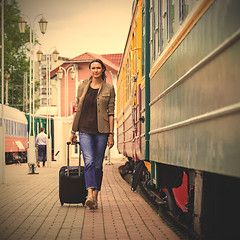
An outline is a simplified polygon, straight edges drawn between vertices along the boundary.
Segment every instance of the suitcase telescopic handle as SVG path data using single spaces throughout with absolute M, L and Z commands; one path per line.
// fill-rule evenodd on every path
M 76 144 L 80 144 L 79 141 L 71 141 Z M 68 140 L 67 145 L 71 145 L 71 142 L 69 141 Z
M 74 142 L 72 143 L 79 144 L 79 163 L 78 170 L 78 174 L 80 177 L 81 170 L 80 172 L 81 168 L 81 153 L 80 142 L 78 141 L 73 141 Z M 71 143 L 69 140 L 67 143 L 67 176 L 69 176 L 69 147 L 71 144 Z

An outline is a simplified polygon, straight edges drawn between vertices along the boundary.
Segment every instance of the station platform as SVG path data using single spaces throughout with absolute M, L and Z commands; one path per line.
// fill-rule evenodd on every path
M 65 164 L 62 162 L 52 162 L 50 168 L 46 167 L 41 167 L 36 170 L 39 174 L 28 175 L 28 164 L 14 165 L 6 165 L 5 172 L 6 179 L 4 184 L 0 184 L 0 239 L 24 240 L 31 239 L 69 239 L 73 240 L 78 239 L 99 239 L 111 240 L 116 239 L 125 240 L 130 239 L 135 240 L 166 239 L 175 240 L 180 238 L 174 232 L 165 225 L 156 213 L 137 193 L 131 191 L 130 186 L 124 181 L 119 173 L 118 168 L 126 162 L 120 159 L 111 159 L 112 165 L 107 165 L 104 161 L 104 173 L 102 189 L 99 195 L 99 208 L 96 210 L 91 210 L 81 204 L 64 204 L 62 207 L 59 200 L 59 180 L 58 175 L 60 167 Z M 77 162 L 72 161 L 72 165 L 77 165 Z

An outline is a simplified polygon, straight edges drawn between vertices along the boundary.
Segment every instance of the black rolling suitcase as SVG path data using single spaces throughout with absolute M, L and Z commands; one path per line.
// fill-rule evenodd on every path
M 70 142 L 67 142 L 67 166 L 62 166 L 59 172 L 59 197 L 62 207 L 64 203 L 81 203 L 84 205 L 86 200 L 87 192 L 85 184 L 84 172 L 84 168 L 81 164 L 81 150 L 79 150 L 79 166 L 69 166 L 69 148 Z M 79 144 L 79 141 L 75 143 Z

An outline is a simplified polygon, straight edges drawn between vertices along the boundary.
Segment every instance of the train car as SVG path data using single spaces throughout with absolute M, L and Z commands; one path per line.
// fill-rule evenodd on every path
M 28 140 L 27 127 L 28 125 L 27 120 L 23 112 L 22 112 L 15 108 L 5 105 L 3 106 L 4 110 L 4 115 L 5 137 L 5 160 L 6 164 L 22 162 L 26 162 L 27 158 L 27 144 Z M 0 104 L 0 108 L 2 108 L 2 104 Z M 2 111 L 0 111 L 0 114 L 2 114 Z
M 135 106 L 140 106 L 140 118 L 131 118 L 132 125 L 122 116 L 127 115 L 127 100 L 132 103 L 126 87 L 134 85 L 134 73 L 126 71 L 124 61 L 128 55 L 135 59 L 135 52 L 126 47 L 131 41 L 134 21 L 132 20 L 118 79 L 118 136 L 119 151 L 130 159 L 144 161 L 148 170 L 147 174 L 151 188 L 160 194 L 165 193 L 168 201 L 169 208 L 174 215 L 181 216 L 186 216 L 186 223 L 203 239 L 239 239 L 239 234 L 237 220 L 239 214 L 240 164 L 240 129 L 238 125 L 240 118 L 240 82 L 239 78 L 240 74 L 240 16 L 238 12 L 240 8 L 240 2 L 236 0 L 194 0 L 190 1 L 182 0 L 147 0 L 143 1 L 134 1 L 133 19 L 135 18 L 138 7 L 142 6 L 142 42 L 140 62 L 142 62 L 139 96 Z M 140 139 L 138 147 L 141 153 L 135 157 L 133 144 L 134 140 L 134 134 L 128 139 L 127 130 L 136 128 L 139 119 L 142 125 L 138 127 Z M 128 142 L 131 149 L 126 150 Z M 133 87 L 131 90 L 134 96 Z
M 142 47 L 142 1 L 137 1 L 135 6 L 134 4 L 133 15 L 131 25 L 129 32 L 128 37 L 123 56 L 118 76 L 117 89 L 117 145 L 119 152 L 127 156 L 131 160 L 137 161 L 142 159 L 141 154 L 141 135 L 141 125 L 140 121 L 141 111 L 141 103 L 140 96 L 142 80 L 142 59 L 141 55 Z

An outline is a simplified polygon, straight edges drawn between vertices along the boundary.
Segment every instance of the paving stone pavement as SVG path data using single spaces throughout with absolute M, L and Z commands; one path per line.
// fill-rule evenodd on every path
M 111 160 L 114 165 L 104 165 L 104 175 L 102 189 L 99 195 L 99 210 L 90 210 L 81 204 L 65 204 L 61 206 L 58 193 L 58 174 L 60 167 L 65 164 L 62 162 L 52 162 L 51 168 L 41 167 L 36 170 L 39 174 L 29 175 L 27 164 L 15 165 L 7 165 L 5 168 L 6 179 L 4 184 L 0 184 L 0 239 L 22 240 L 33 239 L 58 239 L 69 239 L 73 240 L 78 239 L 86 240 L 91 239 L 99 239 L 110 240 L 117 239 L 126 240 L 130 239 L 134 240 L 167 239 L 174 240 L 179 239 L 177 235 L 168 228 L 146 202 L 136 193 L 131 191 L 130 187 L 121 177 L 118 171 L 118 167 L 126 162 L 119 160 Z M 77 161 L 73 161 L 73 165 L 77 165 Z

